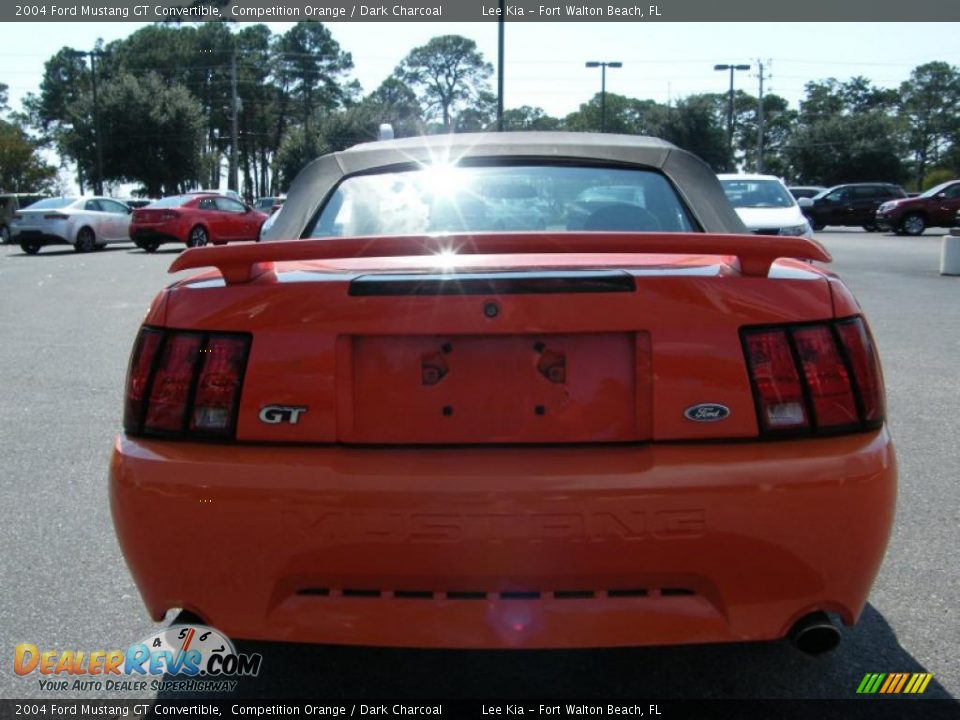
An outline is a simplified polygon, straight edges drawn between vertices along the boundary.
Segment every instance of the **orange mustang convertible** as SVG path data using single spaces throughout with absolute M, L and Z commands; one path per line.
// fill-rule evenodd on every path
M 597 134 L 507 133 L 450 135 L 371 143 L 317 159 L 301 173 L 262 244 L 186 250 L 170 269 L 213 268 L 169 285 L 155 300 L 134 343 L 126 388 L 123 433 L 116 442 L 109 475 L 112 511 L 123 552 L 152 618 L 179 606 L 235 638 L 369 645 L 480 648 L 586 647 L 766 640 L 789 636 L 808 653 L 829 650 L 840 638 L 831 615 L 851 625 L 860 615 L 882 560 L 893 520 L 897 467 L 885 420 L 883 379 L 873 340 L 856 300 L 838 278 L 819 266 L 830 254 L 808 238 L 748 235 L 714 175 L 700 159 L 657 139 Z

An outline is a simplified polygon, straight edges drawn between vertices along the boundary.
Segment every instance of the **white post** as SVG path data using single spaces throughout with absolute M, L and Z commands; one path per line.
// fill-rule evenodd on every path
M 940 275 L 960 275 L 960 228 L 952 228 L 948 235 L 944 236 L 942 241 L 940 271 Z

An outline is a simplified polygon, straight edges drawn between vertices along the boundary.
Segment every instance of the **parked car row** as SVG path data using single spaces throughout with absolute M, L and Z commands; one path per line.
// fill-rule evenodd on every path
M 877 228 L 875 214 L 881 204 L 891 200 L 908 197 L 901 186 L 887 183 L 852 183 L 832 187 L 801 203 L 803 211 L 814 230 L 818 231 L 828 226 L 862 227 L 869 232 L 874 232 Z
M 870 232 L 881 230 L 903 235 L 921 235 L 928 227 L 952 227 L 960 207 L 960 181 L 948 181 L 919 194 L 909 195 L 898 185 L 887 183 L 850 183 L 827 188 L 812 197 L 805 197 L 804 191 L 812 188 L 791 188 L 812 228 L 817 232 L 828 226 L 861 227 Z
M 19 197 L 7 196 L 3 208 L 16 206 L 16 210 L 3 217 L 4 238 L 19 244 L 26 254 L 37 254 L 43 246 L 54 244 L 70 244 L 78 252 L 89 252 L 113 243 L 133 241 L 146 252 L 153 252 L 164 242 L 177 242 L 192 247 L 236 241 L 258 241 L 260 229 L 268 215 L 224 194 L 204 192 L 192 192 L 155 201 L 135 210 L 127 203 L 108 197 L 59 197 L 38 199 L 26 206 Z

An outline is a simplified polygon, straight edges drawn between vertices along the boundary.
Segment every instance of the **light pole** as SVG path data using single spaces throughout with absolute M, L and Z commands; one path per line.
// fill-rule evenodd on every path
M 497 82 L 498 89 L 497 96 L 497 130 L 501 133 L 504 129 L 504 57 L 505 53 L 504 46 L 505 24 L 504 17 L 506 13 L 505 4 L 506 0 L 499 0 L 498 29 L 498 59 Z
M 750 70 L 751 66 L 746 64 L 717 64 L 713 67 L 715 71 L 725 71 L 729 70 L 730 78 L 728 104 L 727 130 L 728 136 L 728 153 L 731 166 L 733 165 L 733 117 L 734 95 L 734 71 L 746 71 Z
M 593 68 L 600 67 L 602 72 L 601 93 L 601 132 L 606 132 L 605 92 L 605 73 L 607 67 L 618 68 L 622 68 L 622 62 L 616 61 L 605 62 L 599 61 L 589 61 L 584 64 L 588 68 Z
M 102 141 L 99 122 L 99 108 L 97 88 L 96 57 L 102 57 L 107 53 L 97 50 L 87 52 L 74 50 L 71 54 L 76 57 L 84 57 L 89 56 L 91 62 L 93 106 L 94 133 L 96 149 L 96 180 L 94 189 L 96 195 L 103 195 L 103 162 Z

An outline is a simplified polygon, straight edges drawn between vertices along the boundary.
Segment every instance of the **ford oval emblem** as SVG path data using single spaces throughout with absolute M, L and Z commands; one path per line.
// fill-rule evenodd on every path
M 715 403 L 702 403 L 687 408 L 684 412 L 684 416 L 691 421 L 700 422 L 714 422 L 726 419 L 730 414 L 729 408 L 721 404 Z

